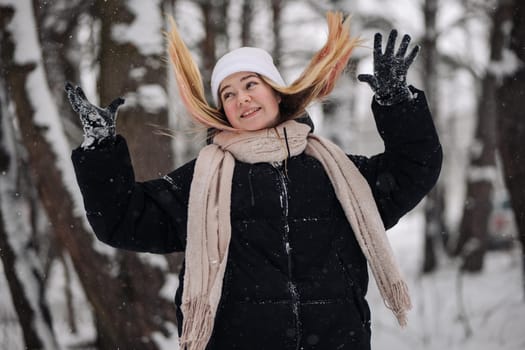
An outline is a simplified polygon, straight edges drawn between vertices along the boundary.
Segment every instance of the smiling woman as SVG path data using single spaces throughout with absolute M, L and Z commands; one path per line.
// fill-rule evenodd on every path
M 401 325 L 405 325 L 411 304 L 407 288 L 394 258 L 385 232 L 418 203 L 433 186 L 439 175 L 442 157 L 441 148 L 423 92 L 406 85 L 406 72 L 418 53 L 418 46 L 405 56 L 411 37 L 404 36 L 396 54 L 394 49 L 397 32 L 392 30 L 383 54 L 381 34 L 376 35 L 374 49 L 374 74 L 360 76 L 375 92 L 372 107 L 378 130 L 385 143 L 385 151 L 370 158 L 345 153 L 335 144 L 313 133 L 313 124 L 304 110 L 309 104 L 330 94 L 358 41 L 349 36 L 349 21 L 337 13 L 327 13 L 329 33 L 326 44 L 314 56 L 302 75 L 290 85 L 285 84 L 270 55 L 259 48 L 238 48 L 219 59 L 213 71 L 211 85 L 214 107 L 206 102 L 199 70 L 174 25 L 169 36 L 169 50 L 182 100 L 195 122 L 214 131 L 209 144 L 201 150 L 197 158 L 159 179 L 135 183 L 126 140 L 115 132 L 115 117 L 122 100 L 117 98 L 106 110 L 90 104 L 79 87 L 66 86 L 71 105 L 80 115 L 85 130 L 85 141 L 72 155 L 78 182 L 84 198 L 87 216 L 98 238 L 109 245 L 129 250 L 158 253 L 185 251 L 185 263 L 176 297 L 181 348 L 190 350 L 319 349 L 370 350 L 371 320 L 366 297 L 369 265 L 385 303 Z
M 246 47 L 234 50 L 224 55 L 216 64 L 213 71 L 211 85 L 211 90 L 215 107 L 208 104 L 205 98 L 200 72 L 189 50 L 180 36 L 174 21 L 172 21 L 172 29 L 168 34 L 168 49 L 182 101 L 190 114 L 198 124 L 206 126 L 217 131 L 224 130 L 232 131 L 237 130 L 229 124 L 225 114 L 221 108 L 218 93 L 219 85 L 228 75 L 242 71 L 258 73 L 260 78 L 273 88 L 282 98 L 279 108 L 281 121 L 293 119 L 303 116 L 306 108 L 313 102 L 321 99 L 330 94 L 347 63 L 354 48 L 360 44 L 361 40 L 350 36 L 350 26 L 349 17 L 344 19 L 341 13 L 327 13 L 328 35 L 325 45 L 312 57 L 309 64 L 298 78 L 289 85 L 285 84 L 270 55 L 265 51 L 259 48 Z

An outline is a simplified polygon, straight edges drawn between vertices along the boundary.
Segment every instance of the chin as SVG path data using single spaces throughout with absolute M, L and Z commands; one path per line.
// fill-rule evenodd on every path
M 248 121 L 244 123 L 242 123 L 239 125 L 239 129 L 240 129 L 248 131 L 255 131 L 263 129 L 267 127 L 268 123 L 262 123 L 258 121 Z
M 263 123 L 265 124 L 254 125 L 249 128 L 249 130 L 254 131 L 260 130 L 272 127 L 276 125 L 272 123 Z

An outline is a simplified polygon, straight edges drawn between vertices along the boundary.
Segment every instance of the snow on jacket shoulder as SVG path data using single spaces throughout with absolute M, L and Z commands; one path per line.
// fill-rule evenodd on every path
M 249 164 L 236 161 L 232 184 L 231 207 L 232 235 L 220 304 L 217 312 L 213 334 L 207 349 L 370 349 L 370 312 L 365 298 L 368 282 L 367 264 L 322 165 L 315 159 L 303 153 L 288 160 L 286 174 L 283 168 L 266 163 Z M 194 164 L 190 162 L 171 173 L 164 179 L 135 183 L 125 140 L 119 137 L 114 147 L 91 151 L 74 150 L 73 160 L 89 220 L 98 238 L 111 245 L 132 250 L 165 253 L 185 248 L 187 205 Z M 385 226 L 389 228 L 418 203 L 436 182 L 440 171 L 442 157 L 441 148 L 424 95 L 421 91 L 414 90 L 417 96 L 414 100 L 387 107 L 373 102 L 372 107 L 379 132 L 385 143 L 385 152 L 371 157 L 349 155 L 370 185 Z M 182 287 L 177 292 L 176 303 L 180 306 Z M 178 312 L 179 330 L 184 319 Z

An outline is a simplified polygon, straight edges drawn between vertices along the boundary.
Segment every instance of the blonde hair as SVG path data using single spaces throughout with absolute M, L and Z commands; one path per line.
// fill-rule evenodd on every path
M 301 116 L 312 102 L 322 99 L 330 94 L 347 64 L 353 49 L 360 44 L 362 40 L 350 37 L 350 17 L 343 19 L 343 15 L 339 12 L 328 12 L 326 16 L 328 27 L 328 35 L 325 45 L 314 55 L 309 64 L 298 78 L 289 86 L 279 86 L 263 75 L 259 76 L 281 96 L 280 113 L 282 121 L 291 119 Z M 187 110 L 194 120 L 207 127 L 222 130 L 235 130 L 228 122 L 222 109 L 213 107 L 208 104 L 205 97 L 201 74 L 187 47 L 180 36 L 175 21 L 171 18 L 171 29 L 168 34 L 168 53 L 174 69 L 180 95 Z

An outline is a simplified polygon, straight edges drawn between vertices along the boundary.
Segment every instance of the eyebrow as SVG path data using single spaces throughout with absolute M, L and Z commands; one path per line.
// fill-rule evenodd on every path
M 240 78 L 240 80 L 241 82 L 252 77 L 260 78 L 259 77 L 258 75 L 254 73 L 250 73 L 250 74 L 244 76 Z M 226 85 L 221 88 L 220 88 L 219 92 L 219 96 L 223 94 L 222 93 L 226 88 L 230 87 L 230 85 Z

